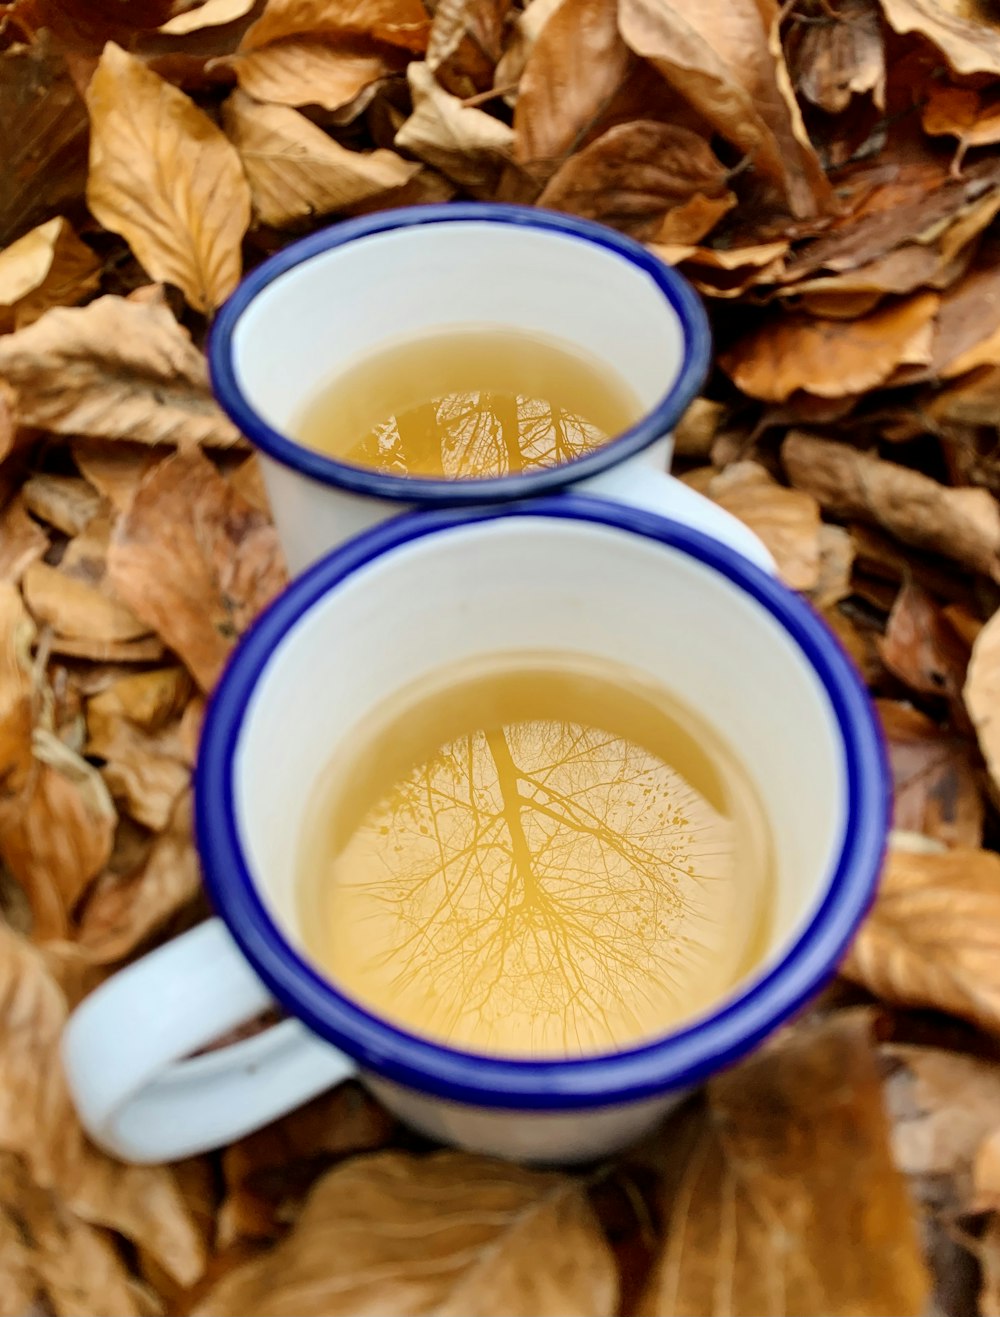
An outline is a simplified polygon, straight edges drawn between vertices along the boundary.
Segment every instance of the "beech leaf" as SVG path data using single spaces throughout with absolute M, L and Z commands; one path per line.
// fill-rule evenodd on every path
M 255 0 L 205 0 L 199 4 L 176 15 L 160 26 L 159 32 L 166 35 L 183 36 L 210 26 L 220 26 L 234 21 L 246 15 L 254 6 Z
M 994 790 L 1000 794 L 1000 612 L 994 612 L 974 642 L 963 693 L 964 703 L 975 727 L 979 746 L 993 782 Z
M 268 0 L 262 15 L 244 36 L 240 49 L 254 50 L 278 40 L 306 34 L 331 38 L 365 38 L 420 53 L 425 50 L 430 28 L 428 14 L 420 0 Z
M 955 73 L 963 75 L 982 73 L 1000 76 L 1000 24 L 988 18 L 985 9 L 979 8 L 973 17 L 969 4 L 954 0 L 879 0 L 887 22 L 898 34 L 916 33 L 924 37 L 939 50 Z
M 58 217 L 34 229 L 0 252 L 0 330 L 24 326 L 36 320 L 51 306 L 74 304 L 98 286 L 100 262 L 91 249 L 81 242 L 65 219 Z
M 828 23 L 805 26 L 791 62 L 793 79 L 798 89 L 808 101 L 831 114 L 838 114 L 848 108 L 853 96 L 871 93 L 874 106 L 885 109 L 886 71 L 884 45 L 877 12 L 869 0 L 840 0 L 835 11 L 831 10 Z
M 220 305 L 235 287 L 241 274 L 241 242 L 250 221 L 250 192 L 236 151 L 218 127 L 187 97 L 114 43 L 108 42 L 87 91 L 87 103 L 91 119 L 91 148 L 86 200 L 97 220 L 124 237 L 151 277 L 178 285 L 191 306 L 204 313 Z
M 502 167 L 510 154 L 514 135 L 510 127 L 482 110 L 466 105 L 443 89 L 425 63 L 417 62 L 409 64 L 407 75 L 415 109 L 396 134 L 395 145 L 433 166 L 455 182 L 475 192 L 485 192 L 494 187 Z
M 760 537 L 775 559 L 781 579 L 792 589 L 811 592 L 819 585 L 821 560 L 821 523 L 819 505 L 811 495 L 779 485 L 761 465 L 750 461 L 734 463 L 712 478 L 706 491 L 710 498 L 742 521 Z
M 292 106 L 315 104 L 331 111 L 340 110 L 380 79 L 399 70 L 403 62 L 403 56 L 390 50 L 376 51 L 332 44 L 321 38 L 306 37 L 288 37 L 257 49 L 237 53 L 229 62 L 234 70 L 241 89 L 258 100 Z

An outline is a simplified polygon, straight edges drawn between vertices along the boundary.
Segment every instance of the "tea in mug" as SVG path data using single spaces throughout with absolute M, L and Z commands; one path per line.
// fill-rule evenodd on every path
M 552 340 L 507 329 L 466 327 L 437 332 L 389 345 L 365 357 L 334 379 L 308 404 L 290 430 L 299 442 L 347 463 L 396 476 L 463 478 L 496 477 L 558 465 L 596 449 L 638 421 L 644 410 L 625 383 L 602 362 Z
M 364 1007 L 411 1033 L 467 1051 L 519 1058 L 572 1058 L 617 1051 L 652 1039 L 714 1005 L 761 961 L 767 945 L 775 886 L 772 846 L 764 812 L 741 762 L 713 730 L 665 691 L 630 669 L 565 654 L 506 656 L 457 668 L 396 696 L 358 729 L 351 748 L 330 763 L 311 800 L 299 858 L 300 915 L 306 950 L 331 982 Z

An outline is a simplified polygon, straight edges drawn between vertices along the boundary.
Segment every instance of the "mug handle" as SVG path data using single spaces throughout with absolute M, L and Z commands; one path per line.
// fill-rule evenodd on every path
M 62 1056 L 70 1091 L 81 1120 L 90 1137 L 105 1150 L 132 1163 L 152 1163 L 177 1159 L 214 1149 L 264 1125 L 357 1073 L 354 1062 L 312 1033 L 297 1019 L 286 1019 L 248 1038 L 200 1056 L 191 1055 L 272 1007 L 273 999 L 251 970 L 222 921 L 214 917 L 120 971 L 88 996 L 72 1014 L 63 1037 Z
M 632 460 L 611 468 L 580 484 L 577 488 L 605 499 L 651 511 L 689 527 L 725 544 L 772 576 L 777 576 L 776 564 L 771 554 L 756 534 L 735 516 L 671 475 L 641 460 Z

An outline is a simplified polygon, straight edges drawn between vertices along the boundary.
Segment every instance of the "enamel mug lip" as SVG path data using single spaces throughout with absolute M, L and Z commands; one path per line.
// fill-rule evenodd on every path
M 599 224 L 531 207 L 493 203 L 462 202 L 404 208 L 335 224 L 286 247 L 248 275 L 221 309 L 212 327 L 207 349 L 212 389 L 219 403 L 241 432 L 265 455 L 304 476 L 357 494 L 421 506 L 466 506 L 485 501 L 513 500 L 545 493 L 595 475 L 641 451 L 671 432 L 701 387 L 709 368 L 712 344 L 705 310 L 689 284 L 639 243 Z M 347 464 L 298 444 L 263 419 L 245 396 L 236 368 L 235 335 L 241 316 L 270 284 L 300 264 L 349 243 L 383 233 L 422 226 L 471 223 L 513 225 L 545 231 L 609 251 L 642 271 L 655 285 L 678 319 L 685 351 L 675 380 L 661 399 L 633 426 L 596 450 L 555 467 L 500 477 L 456 479 L 429 479 L 391 475 Z
M 196 832 L 210 897 L 251 965 L 279 1002 L 317 1034 L 355 1058 L 362 1068 L 413 1089 L 481 1107 L 561 1112 L 631 1102 L 690 1085 L 737 1058 L 804 1005 L 833 970 L 874 897 L 889 823 L 890 780 L 881 736 L 867 694 L 840 646 L 805 602 L 727 546 L 663 517 L 596 499 L 569 494 L 521 503 L 409 514 L 390 520 L 350 541 L 313 566 L 267 609 L 242 639 L 209 706 L 196 774 Z M 286 942 L 258 896 L 238 834 L 234 796 L 235 764 L 243 715 L 273 652 L 302 618 L 363 566 L 425 537 L 509 517 L 567 519 L 622 531 L 677 549 L 727 578 L 768 612 L 819 679 L 830 702 L 843 749 L 846 808 L 843 835 L 824 898 L 805 928 L 772 969 L 714 1012 L 673 1033 L 628 1051 L 569 1060 L 518 1060 L 462 1052 L 410 1034 L 367 1012 L 324 979 Z

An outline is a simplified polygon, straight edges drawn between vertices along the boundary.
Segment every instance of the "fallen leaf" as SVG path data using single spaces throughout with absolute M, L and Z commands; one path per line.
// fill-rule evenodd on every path
M 982 844 L 983 808 L 975 768 L 967 743 L 954 733 L 943 730 L 927 716 L 907 704 L 886 700 L 876 700 L 876 705 L 887 746 L 894 787 L 893 827 L 940 840 L 947 846 L 977 850 Z
M 974 643 L 963 694 L 964 703 L 975 728 L 979 746 L 996 790 L 1000 791 L 1000 718 L 996 717 L 1000 704 L 1000 612 L 995 612 L 987 622 Z
M 671 1144 L 660 1194 L 665 1237 L 637 1310 L 641 1317 L 717 1317 L 789 1312 L 805 1317 L 858 1314 L 922 1314 L 928 1286 L 905 1182 L 891 1162 L 889 1135 L 868 1019 L 840 1013 L 782 1034 L 772 1045 L 709 1082 L 705 1105 L 690 1109 L 663 1132 Z
M 891 306 L 882 307 L 856 321 L 826 320 L 789 313 L 770 320 L 719 355 L 720 363 L 739 388 L 753 397 L 772 402 L 784 402 L 800 389 L 824 398 L 835 398 L 872 389 L 885 382 L 901 364 L 925 364 L 930 361 L 933 324 L 940 300 L 934 294 L 925 293 Z
M 43 529 L 28 514 L 23 496 L 19 494 L 7 503 L 0 514 L 0 581 L 16 584 L 30 565 L 41 558 L 49 550 L 49 539 Z
M 279 228 L 306 218 L 338 212 L 401 188 L 420 168 L 384 148 L 365 153 L 346 149 L 299 113 L 285 106 L 260 104 L 237 89 L 223 106 L 223 121 L 228 136 L 238 150 L 250 184 L 254 210 L 259 221 Z
M 987 8 L 973 0 L 879 0 L 887 22 L 899 34 L 919 33 L 940 51 L 954 72 L 962 75 L 984 73 L 1000 76 L 1000 28 Z
M 102 224 L 125 238 L 151 277 L 178 285 L 193 308 L 205 312 L 221 304 L 240 280 L 242 239 L 250 222 L 250 192 L 236 151 L 216 125 L 183 94 L 114 43 L 108 43 L 87 90 L 87 103 L 91 121 L 91 142 L 87 194 L 88 207 Z
M 782 459 L 791 484 L 814 495 L 824 509 L 843 519 L 855 518 L 881 526 L 905 543 L 943 555 L 975 571 L 988 575 L 997 573 L 997 555 L 1000 550 L 1000 513 L 992 496 L 983 489 L 950 489 L 915 471 L 881 460 L 842 443 L 825 440 L 800 431 L 791 431 L 782 445 Z
M 969 651 L 945 620 L 931 596 L 913 581 L 906 581 L 900 590 L 889 616 L 884 637 L 880 643 L 880 654 L 885 667 L 913 690 L 926 695 L 956 698 L 961 692 L 969 659 Z
M 703 398 L 697 398 L 691 404 L 678 423 L 673 433 L 673 451 L 676 456 L 688 458 L 708 458 L 725 414 L 725 408 L 722 404 Z
M 78 639 L 105 641 L 129 641 L 147 635 L 151 628 L 137 618 L 127 606 L 81 580 L 43 562 L 36 562 L 26 570 L 22 584 L 26 603 L 38 622 L 53 628 L 57 635 Z
M 991 339 L 1000 332 L 1000 271 L 996 259 L 1000 252 L 990 247 L 982 259 L 942 295 L 935 322 L 931 346 L 931 359 L 922 375 L 927 378 L 952 377 L 981 364 L 993 364 L 998 359 L 990 347 Z
M 421 0 L 268 0 L 262 15 L 244 36 L 241 49 L 254 50 L 288 37 L 299 37 L 306 33 L 315 37 L 346 38 L 364 38 L 396 46 L 415 53 L 424 53 L 431 25 Z
M 617 1281 L 612 1256 L 587 1202 L 582 1183 L 567 1176 L 538 1172 L 461 1153 L 443 1151 L 421 1159 L 399 1152 L 386 1152 L 352 1160 L 329 1172 L 315 1187 L 291 1234 L 269 1253 L 226 1276 L 195 1310 L 194 1317 L 300 1317 L 430 1312 L 446 1317 L 555 1316 L 571 1312 L 582 1317 L 609 1317 L 616 1311 Z
M 0 375 L 17 389 L 20 420 L 63 434 L 87 435 L 146 443 L 229 445 L 240 442 L 239 434 L 212 399 L 205 360 L 165 305 L 158 302 L 138 303 L 109 294 L 80 309 L 52 309 L 33 325 L 0 339 Z
M 532 170 L 541 182 L 553 173 L 561 162 L 581 145 L 633 68 L 634 61 L 618 30 L 615 0 L 563 0 L 538 33 L 521 77 L 514 114 L 514 158 Z
M 494 85 L 494 72 L 503 52 L 507 20 L 511 7 L 510 0 L 441 0 L 436 6 L 427 45 L 426 58 L 428 67 L 445 90 L 457 96 L 466 98 L 488 90 Z
M 564 162 L 548 182 L 536 204 L 603 222 L 641 239 L 657 242 L 670 232 L 673 240 L 698 241 L 736 203 L 727 186 L 728 172 L 701 137 L 687 129 L 673 125 L 637 120 L 613 127 Z M 678 223 L 679 213 L 699 199 L 709 207 L 690 213 L 688 226 Z M 672 230 L 666 225 L 673 217 L 675 221 Z
M 58 217 L 33 229 L 0 252 L 0 332 L 33 323 L 51 306 L 74 304 L 98 287 L 100 262 L 91 249 L 81 242 L 65 218 Z
M 885 109 L 886 64 L 883 39 L 877 12 L 870 0 L 839 0 L 836 9 L 832 7 L 814 22 L 805 26 L 791 61 L 791 74 L 796 87 L 808 101 L 831 114 L 838 114 L 847 109 L 853 97 L 871 93 L 873 104 L 880 109 Z
M 86 480 L 42 473 L 29 478 L 21 488 L 25 505 L 32 514 L 69 536 L 79 535 L 101 510 L 102 498 Z
M 514 19 L 512 36 L 505 51 L 501 56 L 495 71 L 494 84 L 497 88 L 518 87 L 529 57 L 543 28 L 564 0 L 532 0 Z M 508 103 L 516 103 L 516 94 Z
M 779 9 L 769 0 L 714 0 L 710 5 L 693 0 L 622 0 L 619 15 L 620 31 L 627 45 L 638 55 L 649 61 L 691 104 L 715 130 L 749 156 L 758 171 L 783 189 L 795 215 L 809 215 L 829 205 L 830 189 L 807 135 L 792 92 L 778 37 Z
M 158 31 L 163 34 L 173 36 L 183 36 L 210 26 L 218 26 L 230 23 L 246 15 L 254 6 L 256 0 L 204 0 L 204 2 L 173 17 L 159 27 Z
M 973 89 L 945 86 L 933 87 L 922 111 L 921 121 L 924 131 L 933 136 L 952 136 L 958 139 L 959 145 L 952 167 L 953 172 L 959 173 L 966 150 L 976 147 L 1000 143 L 1000 107 L 995 100 L 985 100 Z
M 116 532 L 109 559 L 109 571 L 115 591 L 184 661 L 203 690 L 211 690 L 238 636 L 286 581 L 283 562 L 274 529 L 262 513 L 248 504 L 195 448 L 165 459 L 144 478 Z
M 43 31 L 36 34 L 30 45 L 16 44 L 0 52 L 0 121 L 4 129 L 0 143 L 0 243 L 6 244 L 74 202 L 82 192 L 86 176 L 86 152 L 87 118 L 85 108 L 74 86 L 63 55 L 56 51 L 50 32 Z
M 125 512 L 143 477 L 166 455 L 163 451 L 123 440 L 76 439 L 71 442 L 73 460 L 86 481 L 104 497 L 116 512 Z
M 407 73 L 414 109 L 395 136 L 395 145 L 433 166 L 455 182 L 475 193 L 487 192 L 495 188 L 500 171 L 510 154 L 514 134 L 509 126 L 479 109 L 467 106 L 443 89 L 425 63 L 415 62 L 408 66 Z
M 815 607 L 821 610 L 830 608 L 851 594 L 852 571 L 855 559 L 855 547 L 852 535 L 845 528 L 823 523 L 818 533 L 819 555 L 819 577 L 808 593 Z
M 733 464 L 712 478 L 706 491 L 712 500 L 735 516 L 756 533 L 774 557 L 780 578 L 793 590 L 809 591 L 818 586 L 820 574 L 820 535 L 821 523 L 819 505 L 811 495 L 779 485 L 762 466 L 751 460 Z
M 993 852 L 957 848 L 938 854 L 890 853 L 875 906 L 842 965 L 840 971 L 886 1001 L 899 1005 L 929 1007 L 963 1017 L 991 1032 L 1000 1032 L 1000 980 L 996 972 L 1000 959 L 1000 857 Z
M 390 50 L 374 51 L 349 44 L 336 46 L 323 38 L 304 35 L 300 38 L 288 37 L 258 49 L 241 52 L 228 61 L 235 73 L 241 89 L 258 100 L 292 106 L 315 104 L 329 111 L 337 111 L 348 105 L 379 80 L 399 70 L 405 62 L 403 53 Z

